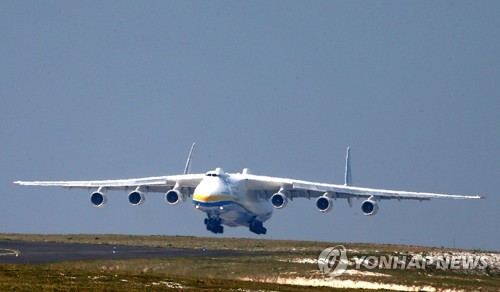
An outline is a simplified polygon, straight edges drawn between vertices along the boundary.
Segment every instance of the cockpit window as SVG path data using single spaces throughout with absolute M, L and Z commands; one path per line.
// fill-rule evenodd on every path
M 219 177 L 219 175 L 215 173 L 207 173 L 206 176 L 217 177 Z

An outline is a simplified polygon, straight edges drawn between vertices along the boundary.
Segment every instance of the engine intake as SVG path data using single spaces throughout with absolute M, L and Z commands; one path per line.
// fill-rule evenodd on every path
M 90 197 L 91 202 L 95 207 L 99 207 L 100 208 L 105 206 L 108 201 L 106 196 L 102 193 L 98 191 L 92 193 Z
M 273 206 L 278 209 L 284 208 L 287 205 L 288 201 L 287 197 L 282 193 L 278 193 L 280 192 L 273 194 L 274 195 L 270 199 Z
M 364 215 L 368 216 L 375 215 L 378 211 L 378 203 L 369 199 L 364 201 L 363 202 L 361 205 L 361 209 Z
M 332 199 L 328 197 L 324 196 L 320 196 L 322 197 L 318 197 L 316 201 L 316 206 L 320 212 L 328 212 L 332 210 L 333 206 Z
M 139 191 L 134 191 L 130 193 L 129 193 L 128 197 L 129 203 L 135 206 L 137 206 L 143 204 L 145 200 L 145 197 L 143 193 Z
M 178 204 L 185 201 L 185 196 L 178 190 L 172 189 L 165 194 L 165 199 L 169 204 L 174 205 Z

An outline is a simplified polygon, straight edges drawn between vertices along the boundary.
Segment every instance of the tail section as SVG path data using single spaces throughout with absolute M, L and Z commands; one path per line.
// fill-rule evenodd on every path
M 352 185 L 351 167 L 350 156 L 350 146 L 349 148 L 348 146 L 346 155 L 345 174 L 345 183 L 344 185 L 348 186 Z M 349 196 L 347 199 L 349 207 L 352 207 L 352 200 Z
M 345 183 L 344 185 L 348 186 L 352 185 L 351 167 L 350 158 L 350 146 L 349 148 L 348 146 L 346 155 L 345 172 Z
M 194 147 L 196 143 L 195 141 L 192 145 L 190 152 L 187 159 L 185 167 L 184 174 L 188 174 L 190 169 L 191 163 L 192 154 L 194 149 Z

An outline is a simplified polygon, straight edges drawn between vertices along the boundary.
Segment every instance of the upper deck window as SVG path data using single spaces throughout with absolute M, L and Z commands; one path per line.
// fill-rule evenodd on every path
M 221 169 L 223 168 L 216 168 L 215 170 L 207 172 L 206 175 L 206 176 L 215 177 L 221 177 L 221 178 L 225 177 L 225 174 L 223 170 Z

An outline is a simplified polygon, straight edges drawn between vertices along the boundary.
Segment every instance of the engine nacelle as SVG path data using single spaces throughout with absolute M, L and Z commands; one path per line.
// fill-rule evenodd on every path
M 145 197 L 143 193 L 139 191 L 133 191 L 129 193 L 128 197 L 129 203 L 135 206 L 137 206 L 143 204 L 145 200 Z
M 278 209 L 284 208 L 287 205 L 288 201 L 287 197 L 283 194 L 279 192 L 274 194 L 273 194 L 270 200 L 273 206 Z
M 316 201 L 316 206 L 320 212 L 328 212 L 332 210 L 333 206 L 333 204 L 332 199 L 326 196 L 320 196 L 322 197 L 318 197 Z
M 378 203 L 369 199 L 364 201 L 363 202 L 361 205 L 361 209 L 364 215 L 368 216 L 375 215 L 378 211 Z
M 178 190 L 172 189 L 165 194 L 165 199 L 169 204 L 174 205 L 178 204 L 185 201 L 186 199 L 186 198 L 183 193 L 182 193 Z
M 108 201 L 107 198 L 102 192 L 97 191 L 93 193 L 92 193 L 90 197 L 91 203 L 96 207 L 104 207 Z

